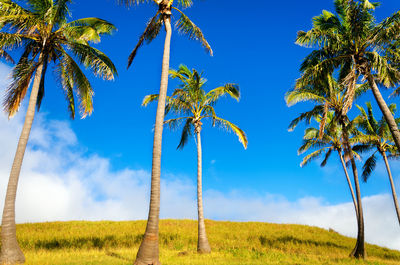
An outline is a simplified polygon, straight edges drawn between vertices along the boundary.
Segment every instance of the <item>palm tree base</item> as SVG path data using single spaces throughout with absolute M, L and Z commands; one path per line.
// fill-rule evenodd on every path
M 197 252 L 200 254 L 206 254 L 211 253 L 211 249 L 208 241 L 207 238 L 204 240 L 202 240 L 198 242 Z
M 155 260 L 150 263 L 146 262 L 147 261 L 142 261 L 137 259 L 134 264 L 135 265 L 161 265 L 161 262 L 157 260 Z
M 359 245 L 358 241 L 355 247 L 349 256 L 354 258 L 361 259 L 365 259 L 366 257 L 366 252 L 364 247 L 360 247 L 360 243 Z
M 17 242 L 13 243 L 15 244 L 8 244 L 7 243 L 8 247 L 3 247 L 7 245 L 3 243 L 3 246 L 1 250 L 0 263 L 0 264 L 4 265 L 21 264 L 25 263 L 25 257 L 19 246 Z
M 209 247 L 207 248 L 198 248 L 197 252 L 200 254 L 207 254 L 211 253 L 211 248 Z
M 158 237 L 154 235 L 148 234 L 143 240 L 139 248 L 136 259 L 134 265 L 161 265 L 161 263 L 159 260 L 159 248 Z

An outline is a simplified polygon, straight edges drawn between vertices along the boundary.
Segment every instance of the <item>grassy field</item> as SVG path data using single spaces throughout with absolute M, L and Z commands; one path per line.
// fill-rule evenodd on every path
M 306 265 L 323 264 L 400 264 L 400 252 L 372 245 L 367 245 L 368 260 L 359 261 L 347 257 L 355 243 L 355 239 L 345 237 L 335 232 L 313 227 L 297 225 L 283 225 L 251 222 L 243 223 L 206 221 L 207 231 L 213 253 L 208 255 L 200 255 L 196 254 L 197 240 L 197 226 L 195 221 L 162 220 L 160 224 L 160 259 L 163 265 L 179 265 L 183 264 L 202 265 L 213 265 L 232 264 L 239 265 L 278 264 L 302 264 Z M 61 222 L 26 224 L 17 225 L 17 236 L 27 258 L 27 264 L 49 264 L 53 265 L 64 264 L 132 264 L 142 237 L 145 227 L 145 221 L 125 222 L 114 222 L 103 221 L 99 222 Z

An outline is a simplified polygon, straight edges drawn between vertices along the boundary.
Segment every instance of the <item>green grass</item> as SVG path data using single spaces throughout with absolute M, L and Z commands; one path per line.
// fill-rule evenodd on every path
M 196 253 L 197 241 L 197 226 L 195 221 L 161 220 L 160 225 L 160 259 L 163 265 L 213 265 L 232 264 L 241 265 L 276 264 L 302 264 L 306 265 L 319 264 L 400 264 L 400 252 L 368 244 L 366 248 L 368 256 L 366 262 L 348 258 L 356 240 L 320 228 L 298 225 L 283 225 L 251 222 L 243 223 L 206 221 L 207 232 L 213 252 L 207 255 L 200 255 Z M 125 222 L 116 222 L 102 221 L 100 222 L 62 222 L 23 224 L 17 226 L 17 233 L 21 247 L 26 255 L 27 260 L 26 264 L 39 265 L 49 264 L 54 265 L 63 264 L 132 264 L 143 235 L 145 225 L 145 221 Z

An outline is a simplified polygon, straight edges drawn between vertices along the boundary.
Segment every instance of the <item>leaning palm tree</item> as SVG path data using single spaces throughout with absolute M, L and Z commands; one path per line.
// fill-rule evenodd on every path
M 392 136 L 390 132 L 389 127 L 385 119 L 383 118 L 379 121 L 376 120 L 373 114 L 371 102 L 367 102 L 367 113 L 362 107 L 358 106 L 361 114 L 355 119 L 357 126 L 365 133 L 356 137 L 359 144 L 355 146 L 356 150 L 360 150 L 360 152 L 375 151 L 366 159 L 363 170 L 362 176 L 365 182 L 366 182 L 375 168 L 377 160 L 376 152 L 380 154 L 384 160 L 388 175 L 392 191 L 392 195 L 399 224 L 400 224 L 400 213 L 399 206 L 394 183 L 389 164 L 387 152 L 391 156 L 396 154 L 398 150 L 394 144 Z M 393 103 L 389 107 L 389 108 L 394 115 L 396 107 Z M 399 125 L 400 119 L 396 119 L 397 124 Z
M 317 48 L 307 58 L 305 63 L 307 70 L 303 72 L 305 77 L 314 76 L 320 72 L 328 69 L 332 71 L 340 67 L 340 82 L 345 83 L 348 87 L 346 107 L 350 106 L 353 100 L 355 84 L 361 75 L 367 81 L 377 103 L 383 114 L 395 141 L 396 146 L 400 150 L 400 133 L 394 118 L 380 92 L 378 84 L 388 88 L 396 86 L 400 81 L 400 70 L 399 66 L 400 58 L 400 18 L 400 10 L 377 24 L 375 20 L 374 11 L 380 3 L 373 3 L 367 0 L 334 0 L 336 14 L 324 10 L 322 14 L 314 18 L 313 28 L 307 32 L 298 31 L 297 44 L 304 46 Z M 399 94 L 400 90 L 396 89 L 394 93 Z
M 190 70 L 184 65 L 180 65 L 178 70 L 170 70 L 170 74 L 173 79 L 178 78 L 182 83 L 179 88 L 175 89 L 171 97 L 167 97 L 166 112 L 173 111 L 176 115 L 183 114 L 186 116 L 166 120 L 164 123 L 168 125 L 172 129 L 176 128 L 179 124 L 184 124 L 178 149 L 182 149 L 186 144 L 190 135 L 195 134 L 197 141 L 197 195 L 198 217 L 198 242 L 197 249 L 199 253 L 210 253 L 211 249 L 207 238 L 204 220 L 203 204 L 202 199 L 202 148 L 201 141 L 202 119 L 212 119 L 212 126 L 217 125 L 232 131 L 239 137 L 239 141 L 247 148 L 247 138 L 244 132 L 236 125 L 228 121 L 217 116 L 213 107 L 221 97 L 227 94 L 238 101 L 240 96 L 238 85 L 228 83 L 214 89 L 206 93 L 203 88 L 207 82 L 198 71 L 194 69 Z M 146 106 L 151 102 L 159 100 L 159 94 L 153 94 L 145 97 L 142 104 Z
M 352 151 L 350 137 L 351 131 L 354 127 L 347 114 L 353 104 L 347 100 L 347 96 L 349 87 L 336 81 L 329 70 L 325 69 L 313 77 L 304 73 L 297 81 L 295 87 L 286 94 L 286 101 L 289 107 L 303 101 L 313 102 L 315 105 L 313 109 L 303 113 L 297 118 L 293 120 L 289 126 L 289 130 L 293 130 L 297 126 L 299 122 L 304 121 L 309 124 L 312 118 L 322 117 L 319 130 L 319 138 L 322 138 L 324 129 L 329 111 L 334 111 L 334 118 L 341 128 L 342 132 L 343 146 L 344 152 L 351 164 L 352 168 L 356 193 L 358 216 L 357 220 L 358 228 L 356 245 L 350 255 L 359 258 L 365 258 L 365 247 L 364 222 L 360 188 L 359 183 L 358 173 L 353 152 Z M 368 89 L 368 85 L 359 85 L 355 84 L 353 90 L 354 95 L 353 98 L 356 98 Z M 302 70 L 307 71 L 308 69 L 306 65 L 308 58 L 306 58 L 302 65 Z
M 355 209 L 357 220 L 358 218 L 358 214 L 357 203 L 352 184 L 349 177 L 343 152 L 344 151 L 343 144 L 342 130 L 340 126 L 335 122 L 334 118 L 334 114 L 331 110 L 327 115 L 326 120 L 326 124 L 322 136 L 321 136 L 319 128 L 310 127 L 306 129 L 304 135 L 303 139 L 303 143 L 298 150 L 299 155 L 304 153 L 311 149 L 315 149 L 313 152 L 305 156 L 300 165 L 302 167 L 308 164 L 315 159 L 324 156 L 324 158 L 321 163 L 321 167 L 325 166 L 331 156 L 332 152 L 336 151 L 338 154 L 343 168 L 352 198 Z M 315 120 L 320 124 L 322 120 L 322 117 L 320 116 Z M 356 157 L 358 154 L 353 152 Z M 351 140 L 355 138 L 351 138 Z
M 152 166 L 150 203 L 148 220 L 144 237 L 138 251 L 135 264 L 139 265 L 160 264 L 159 259 L 158 233 L 159 223 L 160 199 L 161 152 L 162 146 L 162 135 L 165 110 L 165 105 L 168 83 L 168 77 L 170 53 L 170 45 L 172 32 L 171 25 L 171 18 L 172 10 L 177 11 L 180 17 L 175 24 L 179 32 L 186 35 L 191 39 L 199 40 L 209 53 L 212 55 L 212 49 L 204 37 L 201 31 L 181 10 L 174 6 L 174 0 L 152 0 L 157 4 L 158 8 L 155 15 L 150 19 L 136 46 L 128 58 L 128 67 L 130 66 L 138 51 L 145 41 L 149 43 L 157 37 L 161 31 L 163 24 L 166 32 L 162 65 L 162 69 L 159 95 L 160 95 L 157 108 L 154 132 Z M 117 0 L 118 2 L 127 6 L 151 2 L 148 0 Z M 177 0 L 176 3 L 183 8 L 191 7 L 193 3 L 192 0 Z
M 57 80 L 65 92 L 71 117 L 75 118 L 75 97 L 79 100 L 82 117 L 90 115 L 93 109 L 93 89 L 88 79 L 79 67 L 78 63 L 90 69 L 95 75 L 111 81 L 116 73 L 116 68 L 108 57 L 100 51 L 91 47 L 91 43 L 100 41 L 101 35 L 110 34 L 115 28 L 111 23 L 97 18 L 84 18 L 70 22 L 66 21 L 70 12 L 68 6 L 69 0 L 48 1 L 28 0 L 23 7 L 13 1 L 7 0 L 0 0 L 0 25 L 2 26 L 0 34 L 0 47 L 4 49 L 12 47 L 23 47 L 22 55 L 12 72 L 13 79 L 8 89 L 4 102 L 4 109 L 11 118 L 17 111 L 26 95 L 31 81 L 33 81 L 29 102 L 24 124 L 11 170 L 5 201 L 2 219 L 1 240 L 2 245 L 0 263 L 12 264 L 24 262 L 25 258 L 17 242 L 15 220 L 15 205 L 17 186 L 24 155 L 35 113 L 35 107 L 39 110 L 45 91 L 45 78 L 48 67 L 53 63 Z

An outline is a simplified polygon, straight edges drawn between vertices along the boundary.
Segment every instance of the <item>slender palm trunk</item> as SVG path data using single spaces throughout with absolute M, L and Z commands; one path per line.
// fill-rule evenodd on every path
M 347 152 L 350 158 L 354 178 L 354 182 L 356 191 L 358 214 L 357 222 L 358 226 L 357 240 L 356 245 L 350 255 L 351 256 L 356 258 L 360 258 L 364 259 L 366 255 L 365 246 L 364 223 L 362 203 L 361 198 L 361 194 L 359 182 L 358 173 L 355 161 L 349 141 L 349 137 L 347 132 L 345 128 L 345 123 L 343 120 L 340 122 L 342 127 L 343 133 L 344 145 Z
M 381 153 L 384 159 L 385 163 L 389 178 L 392 191 L 392 194 L 394 202 L 397 215 L 399 223 L 400 225 L 400 214 L 398 202 L 396 193 L 395 186 L 393 180 L 393 179 L 389 165 L 387 157 L 385 152 L 383 152 Z
M 161 264 L 159 260 L 159 243 L 158 239 L 159 223 L 160 201 L 160 185 L 161 163 L 162 136 L 165 111 L 165 106 L 168 83 L 169 64 L 170 56 L 170 44 L 172 31 L 170 17 L 169 15 L 165 15 L 164 22 L 166 31 L 162 67 L 162 71 L 158 104 L 157 109 L 155 126 L 154 130 L 153 153 L 151 183 L 151 188 L 150 205 L 147 225 L 144 237 L 140 246 L 135 263 L 135 265 L 157 265 Z
M 372 74 L 370 73 L 366 75 L 366 76 L 374 96 L 377 103 L 386 121 L 387 122 L 395 143 L 398 149 L 399 151 L 400 149 L 400 133 L 396 122 L 391 112 L 381 94 Z
M 38 92 L 43 69 L 42 56 L 40 56 L 39 59 L 40 64 L 37 69 L 35 75 L 27 111 L 22 131 L 20 136 L 9 179 L 2 216 L 1 237 L 1 241 L 2 245 L 1 249 L 0 264 L 10 264 L 25 263 L 25 257 L 18 244 L 16 234 L 15 211 L 15 206 L 17 189 L 19 177 L 24 156 L 32 125 L 34 118 Z
M 345 162 L 341 153 L 341 152 L 338 151 L 340 158 L 345 174 L 348 184 L 352 197 L 357 219 L 358 221 L 358 209 L 356 200 L 354 192 L 351 181 L 350 180 L 346 166 Z
M 198 215 L 198 244 L 197 249 L 199 253 L 210 253 L 211 249 L 207 238 L 204 220 L 203 204 L 202 197 L 202 151 L 200 131 L 199 129 L 196 133 L 197 135 L 197 153 L 198 157 L 197 162 L 198 160 L 197 167 L 197 193 Z

